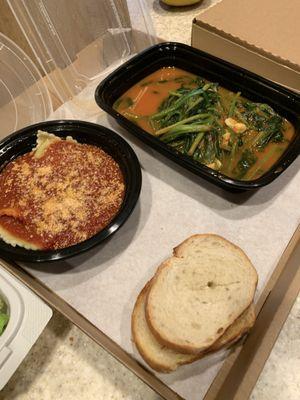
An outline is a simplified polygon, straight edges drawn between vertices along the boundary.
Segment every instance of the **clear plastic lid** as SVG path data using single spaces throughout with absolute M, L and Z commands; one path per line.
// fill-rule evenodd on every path
M 24 52 L 12 41 L 0 33 L 0 117 L 1 123 L 0 140 L 14 131 L 23 127 L 46 119 L 52 111 L 51 102 L 47 88 L 39 72 L 36 67 Z
M 3 297 L 8 307 L 9 315 L 9 321 L 3 333 L 0 337 L 0 390 L 4 387 L 38 338 L 52 316 L 52 309 L 47 305 L 36 295 L 16 278 L 7 271 L 0 265 L 0 293 Z
M 71 102 L 74 107 L 74 116 L 78 117 L 79 109 L 87 115 L 98 111 L 93 98 L 93 90 L 96 86 L 107 73 L 136 53 L 156 42 L 155 36 L 149 13 L 147 0 L 51 0 L 33 0 L 27 2 L 16 0 L 7 0 L 13 13 L 16 18 L 44 73 L 51 84 L 51 91 L 61 103 Z

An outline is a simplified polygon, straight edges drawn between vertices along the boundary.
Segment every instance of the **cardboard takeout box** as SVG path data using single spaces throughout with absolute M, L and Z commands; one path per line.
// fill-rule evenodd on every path
M 300 30 L 299 20 L 300 10 L 300 2 L 296 0 L 290 0 L 286 2 L 278 0 L 234 0 L 224 0 L 194 19 L 192 29 L 192 46 L 200 49 L 244 68 L 296 91 L 300 93 L 300 48 L 299 44 Z

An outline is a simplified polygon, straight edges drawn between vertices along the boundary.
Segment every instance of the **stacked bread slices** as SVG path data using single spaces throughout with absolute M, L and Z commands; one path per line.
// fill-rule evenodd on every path
M 246 255 L 241 249 L 217 235 L 208 234 L 192 236 L 175 248 L 172 256 L 160 265 L 154 276 L 144 287 L 137 298 L 132 315 L 132 336 L 138 350 L 146 362 L 155 370 L 159 372 L 171 372 L 181 365 L 191 363 L 210 353 L 226 347 L 235 342 L 251 329 L 255 321 L 253 299 L 257 284 L 257 272 Z

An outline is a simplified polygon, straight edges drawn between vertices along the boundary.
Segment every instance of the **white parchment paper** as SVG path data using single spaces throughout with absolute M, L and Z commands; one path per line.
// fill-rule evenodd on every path
M 96 326 L 135 357 L 142 361 L 134 349 L 131 341 L 130 320 L 133 305 L 139 292 L 161 262 L 171 254 L 172 248 L 194 233 L 218 233 L 243 248 L 254 264 L 259 274 L 258 290 L 256 296 L 261 292 L 299 222 L 300 190 L 300 159 L 296 160 L 278 179 L 268 186 L 255 192 L 236 194 L 230 194 L 186 171 L 149 148 L 119 127 L 111 118 L 101 113 L 91 121 L 110 127 L 121 134 L 132 146 L 139 158 L 143 172 L 143 184 L 140 198 L 133 213 L 123 227 L 109 240 L 84 254 L 65 261 L 39 265 L 28 265 L 28 270 L 75 308 Z M 168 375 L 159 374 L 159 378 L 184 398 L 191 400 L 202 399 L 221 366 L 225 353 L 221 352 L 190 365 L 182 367 L 176 372 Z

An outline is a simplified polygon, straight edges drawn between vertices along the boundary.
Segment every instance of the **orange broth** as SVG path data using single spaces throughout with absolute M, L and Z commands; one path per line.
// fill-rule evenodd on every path
M 135 119 L 131 117 L 133 115 L 141 117 L 137 122 L 138 125 L 149 133 L 155 133 L 149 122 L 149 118 L 148 117 L 156 113 L 163 100 L 168 97 L 170 91 L 176 90 L 180 88 L 183 82 L 184 81 L 188 85 L 191 79 L 195 78 L 195 75 L 174 67 L 168 67 L 159 69 L 142 80 L 126 91 L 120 99 L 116 102 L 114 106 L 121 114 L 135 122 Z M 132 99 L 132 104 L 126 103 L 126 99 Z M 176 78 L 183 78 L 183 81 L 175 81 Z M 196 85 L 189 85 L 192 87 Z

